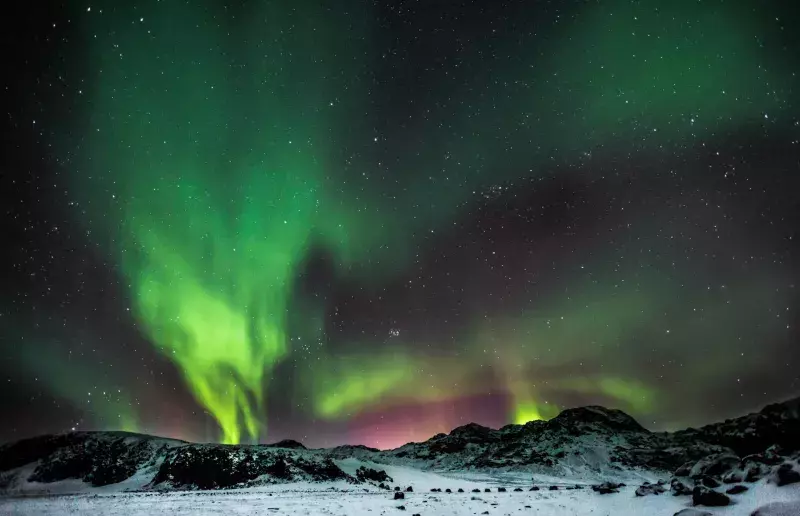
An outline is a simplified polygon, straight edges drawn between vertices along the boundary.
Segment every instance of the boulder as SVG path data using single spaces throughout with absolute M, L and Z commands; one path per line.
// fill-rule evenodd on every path
M 766 464 L 776 465 L 782 462 L 786 453 L 784 449 L 780 445 L 774 444 L 768 448 L 762 455 L 763 459 Z
M 726 484 L 737 483 L 744 481 L 744 475 L 741 469 L 737 469 L 730 472 L 723 476 L 722 482 Z
M 447 493 L 452 493 L 452 490 L 450 488 L 446 488 L 445 491 Z
M 500 487 L 499 489 L 498 487 L 498 492 L 506 492 L 506 488 L 504 487 Z
M 625 484 L 606 481 L 600 484 L 592 486 L 592 490 L 600 494 L 607 494 L 618 493 L 618 489 L 625 486 Z
M 486 488 L 485 487 L 484 492 L 488 493 L 492 491 L 491 490 L 490 488 Z
M 387 475 L 385 471 L 368 468 L 361 466 L 356 471 L 356 478 L 361 481 L 372 481 L 384 483 L 394 481 L 391 477 Z
M 462 488 L 460 488 L 456 491 L 459 493 L 464 493 L 464 489 Z
M 749 482 L 755 482 L 763 478 L 770 473 L 770 468 L 768 465 L 760 463 L 750 463 L 744 471 L 744 481 Z
M 732 495 L 740 494 L 747 491 L 749 487 L 740 484 L 736 485 L 735 485 L 730 488 L 726 490 L 726 493 Z
M 721 476 L 738 467 L 740 463 L 740 458 L 735 455 L 728 453 L 717 453 L 705 457 L 696 462 L 689 472 L 689 476 L 696 478 L 702 476 Z
M 658 495 L 663 493 L 667 490 L 660 484 L 652 484 L 648 482 L 644 482 L 641 486 L 636 489 L 635 494 L 637 496 Z
M 683 479 L 679 478 L 673 478 L 670 483 L 670 489 L 674 496 L 688 495 L 692 495 L 692 489 Z
M 408 486 L 405 491 L 408 492 L 413 492 L 413 490 L 412 486 Z
M 730 499 L 727 495 L 703 486 L 697 486 L 693 489 L 692 496 L 693 505 L 700 505 L 712 507 L 725 506 L 730 505 Z
M 688 461 L 682 465 L 677 468 L 673 474 L 673 476 L 678 477 L 683 477 L 688 476 L 691 470 L 695 463 L 695 461 Z
M 403 499 L 405 498 L 405 494 L 402 492 L 396 491 L 394 494 L 394 500 Z
M 772 479 L 778 486 L 783 486 L 800 482 L 800 471 L 798 471 L 796 464 L 787 462 L 778 466 L 773 474 Z
M 704 486 L 711 488 L 716 488 L 720 486 L 720 482 L 713 477 L 707 475 L 703 475 L 695 480 L 696 483 L 700 483 Z
M 541 489 L 537 486 L 533 486 L 528 490 L 531 491 L 538 491 Z
M 480 489 L 476 488 L 471 491 L 474 493 L 479 493 L 480 491 Z
M 554 485 L 552 485 L 548 487 L 550 491 L 555 491 L 559 489 L 559 487 Z
M 522 488 L 517 487 L 518 488 L 516 488 L 512 491 L 516 492 L 520 492 L 523 491 Z

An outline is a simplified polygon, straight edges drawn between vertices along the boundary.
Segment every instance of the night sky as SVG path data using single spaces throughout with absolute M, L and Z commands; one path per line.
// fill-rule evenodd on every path
M 793 2 L 753 1 L 345 1 L 82 1 L 28 2 L 2 17 L 3 52 L 0 252 L 0 441 L 69 430 L 128 430 L 192 440 L 238 443 L 297 439 L 312 447 L 352 443 L 387 449 L 474 421 L 492 427 L 551 417 L 564 408 L 593 403 L 620 408 L 653 430 L 674 429 L 739 415 L 800 393 L 800 14 Z

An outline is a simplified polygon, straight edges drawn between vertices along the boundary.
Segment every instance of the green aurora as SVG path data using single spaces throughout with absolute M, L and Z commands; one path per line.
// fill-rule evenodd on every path
M 503 182 L 545 173 L 552 159 L 574 163 L 599 148 L 631 152 L 680 147 L 691 138 L 712 137 L 715 131 L 778 116 L 791 80 L 779 56 L 767 56 L 757 37 L 771 21 L 725 3 L 586 3 L 542 36 L 500 40 L 494 60 L 478 54 L 465 56 L 464 71 L 480 67 L 485 73 L 461 78 L 458 86 L 428 93 L 430 117 L 386 128 L 371 109 L 378 92 L 369 72 L 380 65 L 374 14 L 356 3 L 335 13 L 318 2 L 255 2 L 223 24 L 214 19 L 219 6 L 162 2 L 141 19 L 135 10 L 110 1 L 78 14 L 87 48 L 82 58 L 88 79 L 78 116 L 57 145 L 74 148 L 72 187 L 85 199 L 85 226 L 121 267 L 141 331 L 181 372 L 196 401 L 214 417 L 227 444 L 266 436 L 268 393 L 276 366 L 293 354 L 286 321 L 299 306 L 310 321 L 327 307 L 306 308 L 294 295 L 297 278 L 311 250 L 320 247 L 333 254 L 339 276 L 371 290 L 405 271 L 426 235 L 446 230 L 468 205 L 473 193 Z M 550 298 L 545 314 L 537 304 L 492 322 L 479 321 L 457 338 L 466 351 L 457 365 L 428 357 L 399 342 L 387 355 L 378 351 L 342 356 L 331 352 L 312 366 L 298 386 L 317 418 L 338 420 L 377 406 L 445 399 L 475 376 L 475 364 L 491 364 L 505 376 L 497 381 L 514 398 L 508 420 L 519 423 L 554 415 L 556 406 L 543 402 L 552 391 L 601 393 L 636 414 L 648 414 L 659 400 L 657 387 L 610 368 L 559 381 L 558 367 L 576 358 L 596 354 L 648 326 L 653 313 L 665 307 L 673 281 L 655 275 L 610 296 L 607 287 L 616 274 L 609 270 L 598 285 L 575 279 L 569 303 Z M 435 379 L 421 388 L 418 377 L 435 369 Z M 488 342 L 505 352 L 485 359 Z M 385 141 L 405 141 L 402 152 Z

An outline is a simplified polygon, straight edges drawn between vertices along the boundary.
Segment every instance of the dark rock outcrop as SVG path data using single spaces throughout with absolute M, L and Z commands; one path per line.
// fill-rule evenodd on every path
M 673 478 L 670 483 L 670 490 L 674 496 L 691 495 L 693 490 L 683 479 L 679 478 Z
M 641 486 L 636 489 L 635 494 L 636 496 L 659 495 L 665 492 L 666 488 L 660 483 L 652 484 L 649 482 L 644 482 Z
M 774 444 L 788 452 L 800 449 L 800 441 L 797 437 L 800 433 L 800 397 L 791 400 L 766 406 L 759 412 L 694 429 L 689 429 L 672 434 L 678 440 L 695 440 L 730 448 L 739 456 L 762 453 Z
M 360 466 L 356 471 L 356 478 L 361 481 L 388 482 L 393 482 L 393 480 L 384 470 L 380 470 L 364 467 L 366 466 Z
M 800 470 L 798 470 L 796 463 L 784 463 L 777 467 L 773 475 L 772 480 L 779 486 L 783 486 L 800 482 Z
M 321 460 L 306 460 L 301 457 L 294 457 L 251 446 L 233 446 L 223 447 L 212 445 L 192 445 L 177 448 L 168 453 L 152 482 L 152 486 L 167 485 L 173 487 L 192 489 L 218 489 L 246 485 L 260 477 L 265 477 L 265 481 L 289 481 L 295 479 L 305 479 L 317 481 L 344 480 L 353 480 L 345 473 L 329 458 Z
M 592 490 L 600 494 L 606 494 L 619 493 L 618 489 L 625 484 L 621 484 L 607 481 L 597 485 L 592 485 Z
M 730 488 L 726 490 L 726 494 L 733 495 L 740 494 L 747 491 L 749 487 L 740 484 L 736 485 L 735 485 Z
M 725 506 L 729 505 L 730 499 L 728 496 L 712 489 L 701 486 L 697 486 L 693 489 L 692 496 L 692 501 L 694 505 L 700 505 L 712 507 Z
M 735 455 L 727 453 L 714 454 L 709 455 L 698 461 L 692 466 L 689 472 L 689 477 L 696 478 L 705 476 L 709 477 L 720 476 L 736 468 L 740 462 L 740 458 Z
M 42 440 L 44 457 L 39 457 L 39 464 L 27 480 L 36 482 L 47 483 L 68 479 L 80 479 L 95 487 L 118 483 L 132 476 L 138 469 L 155 463 L 157 457 L 167 449 L 168 441 L 141 435 L 113 432 L 111 433 L 90 433 L 70 434 Z M 2 462 L 14 463 L 14 453 L 24 452 L 28 444 L 33 445 L 38 440 L 32 440 L 19 450 L 11 449 L 11 457 Z M 59 443 L 64 445 L 52 450 L 52 446 Z
M 286 439 L 275 443 L 264 445 L 263 446 L 270 448 L 296 449 L 300 449 L 304 450 L 307 449 L 303 444 L 297 441 L 290 439 Z

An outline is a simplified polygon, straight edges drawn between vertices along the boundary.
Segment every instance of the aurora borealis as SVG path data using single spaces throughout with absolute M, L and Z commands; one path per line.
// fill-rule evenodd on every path
M 560 408 L 595 403 L 624 409 L 652 430 L 702 424 L 799 393 L 800 381 L 797 311 L 800 130 L 796 12 L 764 2 L 566 2 L 382 3 L 297 1 L 179 2 L 153 0 L 134 3 L 104 1 L 30 8 L 25 34 L 7 35 L 24 54 L 11 61 L 16 82 L 5 91 L 10 139 L 4 143 L 4 288 L 0 302 L 0 379 L 4 385 L 3 412 L 12 416 L 0 439 L 73 429 L 125 429 L 195 440 L 235 443 L 298 439 L 313 447 L 349 443 L 389 448 L 473 421 L 494 427 L 554 416 Z

